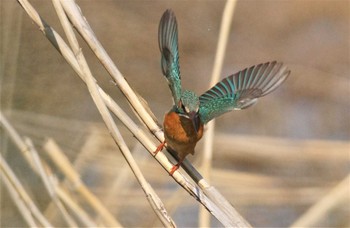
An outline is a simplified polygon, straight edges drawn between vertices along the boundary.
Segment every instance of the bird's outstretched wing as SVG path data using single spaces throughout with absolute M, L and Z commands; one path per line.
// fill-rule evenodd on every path
M 239 110 L 247 108 L 256 103 L 258 98 L 264 96 L 273 91 L 282 83 L 284 82 L 290 73 L 286 66 L 283 66 L 283 63 L 279 63 L 275 62 L 269 62 L 253 66 L 245 69 L 224 79 L 199 97 L 200 103 L 199 113 L 202 123 L 207 123 L 212 119 L 221 115 L 226 112 L 233 110 Z
M 176 105 L 178 104 L 181 96 L 181 80 L 179 66 L 178 41 L 178 34 L 176 18 L 174 12 L 168 8 L 164 13 L 160 21 L 158 35 L 159 46 L 161 53 L 161 65 L 162 71 L 167 80 L 173 96 L 174 101 Z

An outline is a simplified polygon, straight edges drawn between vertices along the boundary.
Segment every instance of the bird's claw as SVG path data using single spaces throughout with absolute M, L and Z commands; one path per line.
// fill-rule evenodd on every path
M 171 170 L 170 169 L 169 175 L 172 176 L 176 170 L 180 167 L 180 166 L 179 162 L 178 164 L 174 165 Z
M 159 151 L 162 151 L 166 143 L 165 141 L 163 142 L 159 145 L 158 146 L 154 152 L 154 156 L 156 156 Z M 169 173 L 169 174 L 171 177 L 178 168 L 179 170 L 179 168 L 181 164 L 181 162 L 178 163 L 172 167 L 172 168 Z
M 158 146 L 154 152 L 154 156 L 156 156 L 159 151 L 163 150 L 164 147 L 166 142 L 165 141 L 163 142 Z

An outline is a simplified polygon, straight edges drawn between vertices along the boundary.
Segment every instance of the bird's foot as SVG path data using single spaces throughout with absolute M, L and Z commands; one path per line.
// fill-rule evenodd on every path
M 158 146 L 154 152 L 154 156 L 156 156 L 159 151 L 163 150 L 164 147 L 166 142 L 165 141 L 163 142 Z
M 180 164 L 178 163 L 175 165 L 174 165 L 169 173 L 170 176 L 172 176 L 176 170 L 180 167 Z

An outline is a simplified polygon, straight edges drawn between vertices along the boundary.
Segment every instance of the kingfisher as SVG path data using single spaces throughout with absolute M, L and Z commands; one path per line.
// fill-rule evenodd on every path
M 290 73 L 286 66 L 281 62 L 272 61 L 252 66 L 229 76 L 225 78 L 203 94 L 198 96 L 192 91 L 182 89 L 179 62 L 177 21 L 174 12 L 169 9 L 164 12 L 161 18 L 158 31 L 158 39 L 161 56 L 161 65 L 162 73 L 166 78 L 173 97 L 174 104 L 170 111 L 165 114 L 163 125 L 165 139 L 157 148 L 154 154 L 156 154 L 163 149 L 166 143 L 168 149 L 176 151 L 178 163 L 171 168 L 170 176 L 179 168 L 185 158 L 189 154 L 194 154 L 194 150 L 197 143 L 203 136 L 204 125 L 213 119 L 229 111 L 246 109 L 256 103 L 259 97 L 265 96 L 273 91 L 278 87 L 286 80 Z

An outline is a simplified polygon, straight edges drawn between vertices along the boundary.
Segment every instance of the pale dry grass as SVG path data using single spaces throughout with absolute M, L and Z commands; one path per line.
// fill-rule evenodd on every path
M 22 226 L 26 224 L 32 226 L 99 226 L 165 226 L 150 209 L 149 204 L 123 157 L 116 148 L 115 144 L 103 125 L 99 123 L 14 110 L 10 108 L 5 115 L 19 134 L 13 138 L 19 147 L 15 148 L 2 118 L 1 125 L 2 155 L 5 159 L 1 163 L 2 196 L 1 205 L 2 226 Z M 229 202 L 233 203 L 249 222 L 259 226 L 336 226 L 343 227 L 349 225 L 349 203 L 348 175 L 350 144 L 346 141 L 324 140 L 303 140 L 222 133 L 217 129 L 212 142 L 215 149 L 210 174 L 211 183 L 218 188 Z M 124 147 L 128 147 L 144 176 L 162 200 L 169 214 L 179 226 L 197 226 L 208 222 L 197 222 L 198 204 L 173 182 L 160 166 L 146 152 L 143 146 L 152 151 L 157 142 L 147 141 L 147 128 L 130 124 L 127 128 L 135 129 L 131 133 L 118 122 L 115 126 L 123 137 Z M 311 77 L 305 77 L 299 87 L 295 81 L 291 81 L 290 92 L 297 101 L 297 95 L 327 100 L 336 105 L 347 105 L 346 98 L 349 93 L 349 79 L 343 76 L 329 77 L 329 72 L 317 71 L 319 81 L 315 83 Z M 108 94 L 97 88 L 103 100 L 114 113 L 127 112 L 127 108 L 122 109 L 110 102 Z M 80 63 L 76 61 L 76 54 L 80 54 L 78 49 L 73 52 L 64 54 L 72 59 L 73 67 L 86 80 Z M 210 166 L 201 153 L 197 153 L 194 161 L 195 167 L 201 167 L 203 163 Z M 295 63 L 293 72 L 298 76 L 305 67 Z M 149 129 L 157 134 L 158 139 L 162 139 L 161 133 L 154 123 Z M 117 114 L 123 124 L 134 121 Z M 264 119 L 268 115 L 276 115 L 268 110 L 269 114 L 260 114 L 256 119 Z M 53 159 L 52 153 L 58 153 L 61 159 Z M 214 226 L 221 225 L 216 219 L 210 223 Z M 334 113 L 330 113 L 328 109 L 322 109 L 332 118 Z M 202 151 L 203 143 L 197 147 L 197 151 Z M 346 72 L 345 68 L 338 68 L 339 72 Z M 139 100 L 135 97 L 129 98 L 132 102 Z M 11 68 L 11 75 L 16 73 L 15 68 Z M 344 122 L 340 129 L 346 127 L 348 123 Z M 11 56 L 16 58 L 16 48 Z M 134 140 L 133 134 L 143 145 Z M 330 86 L 337 91 L 329 92 Z M 315 70 L 309 69 L 310 76 Z M 90 89 L 93 83 L 91 79 Z
M 257 137 L 237 135 L 216 134 L 213 147 L 220 148 L 220 153 L 215 154 L 211 175 L 211 179 L 214 185 L 220 189 L 227 199 L 243 210 L 249 221 L 249 210 L 262 207 L 271 210 L 272 215 L 277 208 L 285 208 L 287 204 L 288 210 L 301 215 L 305 209 L 310 208 L 303 217 L 310 216 L 315 207 L 322 203 L 322 216 L 318 218 L 319 212 L 312 215 L 312 220 L 305 222 L 303 226 L 328 224 L 334 226 L 343 226 L 347 224 L 348 204 L 348 189 L 336 190 L 341 177 L 347 172 L 349 161 L 349 143 L 318 140 L 291 140 L 266 137 Z M 39 116 L 29 113 L 24 113 L 16 111 L 12 115 L 11 119 L 16 129 L 34 140 L 35 145 L 39 150 L 41 157 L 49 163 L 52 171 L 59 174 L 60 185 L 58 195 L 64 194 L 62 201 L 78 224 L 106 224 L 97 218 L 101 215 L 80 191 L 83 182 L 102 203 L 124 226 L 137 226 L 141 224 L 148 226 L 156 226 L 160 225 L 155 216 L 148 213 L 141 215 L 142 211 L 149 210 L 147 201 L 138 187 L 122 156 L 115 151 L 115 146 L 102 124 L 76 121 L 47 116 Z M 184 192 L 173 184 L 169 184 L 169 178 L 149 156 L 145 156 L 145 150 L 129 136 L 130 148 L 134 148 L 132 152 L 140 167 L 149 181 L 163 200 L 170 214 L 180 214 L 186 208 L 196 208 L 196 203 L 188 198 Z M 75 176 L 74 181 L 68 181 L 62 176 L 65 172 L 53 165 L 45 154 L 45 150 L 53 141 L 45 141 L 46 136 L 58 134 L 57 142 L 70 160 L 74 161 L 70 176 Z M 33 201 L 38 202 L 41 208 L 48 208 L 42 212 L 55 225 L 66 225 L 56 206 L 50 204 L 49 197 L 43 190 L 35 191 L 31 190 L 29 185 L 26 190 L 30 192 Z M 64 133 L 71 131 L 72 125 L 76 126 L 74 134 L 79 143 L 71 144 L 71 136 Z M 246 168 L 239 171 L 236 167 L 244 167 L 248 164 L 260 164 L 260 169 L 255 165 L 255 170 L 250 170 Z M 333 198 L 330 194 L 335 191 L 342 193 Z M 215 164 L 220 160 L 226 161 L 221 167 Z M 18 150 L 14 149 L 15 156 L 22 156 Z M 287 211 L 284 216 L 299 217 L 290 215 Z M 323 197 L 328 197 L 325 205 Z M 17 174 L 18 178 L 22 180 L 21 174 Z M 349 179 L 344 179 L 345 186 Z M 77 203 L 76 207 L 68 205 Z M 194 162 L 201 158 L 200 154 Z M 62 121 L 68 125 L 61 125 Z M 36 126 L 35 130 L 29 126 Z M 34 173 L 28 175 L 33 177 Z M 126 131 L 122 133 L 127 135 Z

